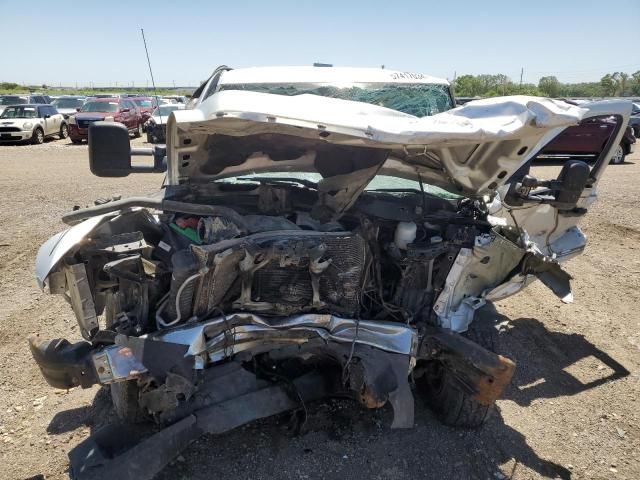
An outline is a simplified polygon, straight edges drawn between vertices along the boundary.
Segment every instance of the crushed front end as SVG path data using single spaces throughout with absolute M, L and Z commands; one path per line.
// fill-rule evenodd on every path
M 458 426 L 480 426 L 514 373 L 515 363 L 467 337 L 477 313 L 492 299 L 508 297 L 538 277 L 566 302 L 570 300 L 569 278 L 558 262 L 582 251 L 586 240 L 576 225 L 594 198 L 597 179 L 587 167 L 571 163 L 555 181 L 541 181 L 524 171 L 541 147 L 586 113 L 583 109 L 530 98 L 494 101 L 419 120 L 355 102 L 335 100 L 343 116 L 333 117 L 325 99 L 279 99 L 274 107 L 272 95 L 222 91 L 198 110 L 174 112 L 168 121 L 167 184 L 154 196 L 113 201 L 67 214 L 63 220 L 74 226 L 49 240 L 39 251 L 36 270 L 40 284 L 70 301 L 84 341 L 30 339 L 31 350 L 46 379 L 55 388 L 108 384 L 118 416 L 128 421 L 152 420 L 167 427 L 139 448 L 161 449 L 166 461 L 200 433 L 225 431 L 254 419 L 297 408 L 305 402 L 330 396 L 347 396 L 372 409 L 390 403 L 394 412 L 393 428 L 413 427 L 412 379 L 443 422 Z M 79 451 L 82 474 L 88 478 L 108 463 L 112 477 L 119 467 L 108 454 L 89 460 L 100 448 Z M 128 452 L 128 469 L 117 474 L 129 479 L 155 468 Z M 473 416 L 453 413 L 452 394 L 475 406 Z M 367 118 L 367 125 L 346 124 L 341 118 Z M 97 125 L 110 136 L 118 126 Z M 320 118 L 308 119 L 303 112 L 316 112 Z

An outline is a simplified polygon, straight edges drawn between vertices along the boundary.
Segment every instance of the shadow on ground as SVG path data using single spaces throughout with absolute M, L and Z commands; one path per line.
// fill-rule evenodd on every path
M 389 430 L 393 411 L 388 407 L 377 410 L 367 410 L 348 400 L 331 400 L 306 405 L 307 416 L 302 428 L 291 420 L 300 416 L 288 414 L 258 421 L 219 436 L 204 436 L 194 443 L 158 475 L 159 480 L 179 479 L 242 478 L 350 479 L 362 478 L 399 480 L 420 478 L 491 479 L 509 478 L 515 469 L 524 466 L 543 477 L 571 479 L 571 472 L 564 467 L 541 457 L 527 442 L 525 436 L 505 423 L 498 410 L 483 428 L 475 431 L 454 429 L 441 425 L 417 397 L 415 428 L 408 430 Z M 503 332 L 500 352 L 514 359 L 519 366 L 512 384 L 503 397 L 525 407 L 535 400 L 578 394 L 629 375 L 625 368 L 580 335 L 548 331 L 536 318 L 522 318 L 509 323 L 510 327 Z M 87 425 L 94 431 L 114 420 L 107 389 L 101 389 L 90 407 L 61 412 L 53 418 L 48 428 L 49 433 L 57 434 Z M 586 358 L 603 365 L 598 378 L 584 382 L 567 370 Z

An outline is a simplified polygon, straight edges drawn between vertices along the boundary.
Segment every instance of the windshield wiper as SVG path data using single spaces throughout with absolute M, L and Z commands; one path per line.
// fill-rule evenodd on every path
M 372 189 L 365 189 L 365 192 L 382 192 L 403 193 L 424 193 L 419 190 L 420 189 L 410 188 L 376 188 Z
M 279 184 L 297 184 L 305 187 L 311 189 L 317 190 L 317 184 L 313 181 L 291 177 L 237 177 L 237 180 L 242 181 L 249 181 L 256 182 L 262 184 L 274 183 Z

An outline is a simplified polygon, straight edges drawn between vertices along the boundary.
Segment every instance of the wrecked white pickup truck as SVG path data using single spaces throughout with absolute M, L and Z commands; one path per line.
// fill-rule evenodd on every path
M 413 385 L 445 423 L 476 428 L 482 423 L 514 373 L 515 364 L 472 335 L 476 315 L 487 303 L 514 294 L 537 277 L 565 302 L 571 301 L 570 277 L 559 264 L 584 250 L 586 239 L 577 225 L 596 198 L 596 188 L 629 115 L 630 103 L 609 101 L 579 107 L 543 98 L 516 96 L 475 101 L 455 109 L 448 82 L 423 75 L 372 69 L 308 68 L 264 68 L 232 70 L 221 66 L 196 93 L 189 109 L 173 112 L 167 121 L 167 145 L 148 152 L 131 151 L 127 129 L 116 123 L 96 122 L 89 130 L 90 167 L 97 176 L 116 177 L 144 171 L 167 172 L 161 191 L 144 197 L 113 200 L 67 213 L 63 220 L 72 227 L 48 240 L 38 253 L 36 271 L 39 284 L 69 300 L 85 341 L 29 339 L 32 353 L 48 383 L 57 388 L 109 385 L 117 414 L 129 422 L 152 420 L 165 428 L 124 450 L 121 436 L 97 433 L 71 452 L 73 474 L 79 478 L 150 478 L 193 439 L 204 432 L 221 433 L 258 418 L 301 407 L 306 402 L 335 395 L 352 397 L 371 409 L 390 403 L 394 411 L 393 427 L 413 427 Z M 594 116 L 614 117 L 618 125 L 592 167 L 581 161 L 567 161 L 556 180 L 530 177 L 529 166 L 540 150 L 567 127 Z M 132 166 L 131 154 L 153 154 L 153 166 Z

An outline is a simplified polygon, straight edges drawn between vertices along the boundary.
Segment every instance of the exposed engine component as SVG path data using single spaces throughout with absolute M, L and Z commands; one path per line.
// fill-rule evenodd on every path
M 200 280 L 196 299 L 195 314 L 205 315 L 217 308 L 231 307 L 235 310 L 277 314 L 314 310 L 353 313 L 357 310 L 359 294 L 366 254 L 366 246 L 362 237 L 347 232 L 329 233 L 297 230 L 286 232 L 267 232 L 205 246 L 193 246 L 193 251 L 199 261 L 201 271 L 207 271 Z
M 201 217 L 197 224 L 197 231 L 199 242 L 207 244 L 216 243 L 221 240 L 228 238 L 232 238 L 240 234 L 241 231 L 236 224 L 222 217 Z

